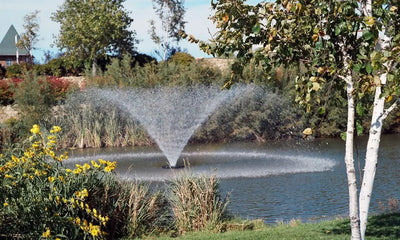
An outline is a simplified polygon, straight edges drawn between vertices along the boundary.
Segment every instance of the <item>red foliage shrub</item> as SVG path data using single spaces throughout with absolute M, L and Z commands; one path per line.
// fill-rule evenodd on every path
M 14 91 L 13 87 L 18 85 L 22 80 L 18 78 L 14 78 L 10 79 L 6 79 L 0 80 L 0 105 L 5 105 L 12 104 L 14 101 L 13 97 L 14 95 Z

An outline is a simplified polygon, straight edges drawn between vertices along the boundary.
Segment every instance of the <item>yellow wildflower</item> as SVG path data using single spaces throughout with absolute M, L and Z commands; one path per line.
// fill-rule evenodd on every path
M 35 175 L 40 176 L 42 175 L 40 171 L 36 169 L 35 171 Z
M 31 133 L 36 134 L 40 134 L 40 127 L 36 124 L 34 125 L 33 126 L 31 130 L 30 129 Z
M 98 160 L 100 164 L 107 164 L 107 161 L 103 160 L 104 159 L 100 159 Z
M 50 183 L 54 182 L 55 178 L 52 176 L 50 176 L 49 175 L 48 180 Z
M 74 174 L 79 174 L 83 171 L 82 170 L 81 168 L 78 168 L 73 170 Z
M 3 204 L 4 207 L 6 207 L 10 205 L 6 202 L 4 203 Z
M 51 236 L 50 230 L 48 227 L 47 229 L 44 233 L 43 231 L 42 237 L 47 238 Z
M 82 190 L 82 196 L 84 197 L 88 197 L 88 192 L 86 188 Z
M 56 133 L 61 131 L 62 130 L 61 127 L 57 126 L 53 126 L 52 130 L 49 131 L 52 133 Z
M 7 178 L 11 178 L 9 179 L 13 178 L 11 175 L 5 174 L 4 177 Z
M 96 168 L 100 168 L 100 166 L 96 161 L 92 160 L 91 162 L 92 166 Z
M 85 163 L 83 167 L 84 170 L 86 170 L 90 169 L 90 165 L 86 163 Z
M 20 161 L 20 159 L 13 155 L 12 154 L 12 159 L 15 163 L 19 163 Z
M 28 159 L 33 157 L 34 156 L 34 152 L 28 149 L 25 153 L 24 151 L 24 154 Z
M 77 225 L 80 225 L 81 221 L 82 220 L 78 217 L 76 217 L 75 222 Z

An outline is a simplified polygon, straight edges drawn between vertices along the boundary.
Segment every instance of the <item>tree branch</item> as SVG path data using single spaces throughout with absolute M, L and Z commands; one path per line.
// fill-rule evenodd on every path
M 400 98 L 398 98 L 390 107 L 385 110 L 384 111 L 382 115 L 379 117 L 383 119 L 382 120 L 386 119 L 387 116 L 394 110 L 399 107 L 400 103 Z

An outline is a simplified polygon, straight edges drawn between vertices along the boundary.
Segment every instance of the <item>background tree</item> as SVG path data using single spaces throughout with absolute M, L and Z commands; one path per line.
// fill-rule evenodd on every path
M 359 1 L 323 1 L 319 0 L 303 1 L 278 0 L 273 3 L 263 2 L 254 6 L 244 4 L 244 0 L 225 1 L 219 0 L 211 3 L 215 13 L 212 18 L 219 29 L 211 43 L 199 42 L 200 48 L 217 56 L 236 54 L 238 61 L 233 67 L 234 72 L 240 73 L 244 64 L 255 58 L 267 72 L 273 67 L 291 64 L 298 64 L 305 67 L 296 79 L 297 101 L 309 111 L 312 105 L 321 101 L 321 96 L 328 88 L 340 91 L 347 97 L 347 129 L 343 136 L 346 140 L 346 149 L 345 160 L 349 191 L 349 205 L 352 234 L 352 239 L 364 238 L 370 200 L 378 155 L 379 143 L 384 118 L 399 105 L 399 71 L 396 65 L 400 58 L 399 2 L 387 0 L 373 2 L 369 0 Z M 361 189 L 360 198 L 358 199 L 353 149 L 355 129 L 360 135 L 363 131 L 362 124 L 355 121 L 356 115 L 362 115 L 369 110 L 373 111 L 370 128 L 370 133 L 366 156 L 365 172 Z M 197 42 L 191 35 L 188 41 Z M 227 82 L 226 87 L 232 83 Z
M 28 50 L 29 52 L 29 60 L 32 64 L 33 60 L 32 50 L 35 49 L 34 46 L 38 41 L 38 33 L 39 29 L 38 18 L 39 11 L 35 9 L 35 11 L 28 14 L 24 16 L 24 22 L 23 27 L 25 31 L 24 31 L 16 45 L 20 48 L 24 48 Z
M 150 23 L 151 27 L 149 32 L 153 41 L 157 44 L 161 46 L 162 51 L 161 53 L 157 52 L 164 61 L 175 52 L 178 48 L 172 44 L 173 42 L 178 43 L 181 39 L 180 32 L 184 31 L 185 24 L 184 17 L 185 12 L 184 5 L 184 0 L 153 0 L 153 7 L 155 10 L 157 15 L 161 21 L 161 25 L 162 27 L 161 31 L 157 29 L 156 25 L 155 20 L 151 20 Z
M 130 30 L 129 28 L 133 20 L 129 16 L 129 12 L 126 11 L 122 5 L 125 0 L 87 0 L 83 1 L 79 0 L 65 0 L 64 4 L 52 15 L 52 20 L 60 24 L 60 32 L 56 39 L 55 43 L 69 58 L 72 63 L 83 59 L 92 63 L 92 67 L 93 75 L 96 75 L 97 60 L 102 57 L 106 57 L 107 54 L 121 54 L 131 52 L 137 42 L 135 39 L 135 32 Z

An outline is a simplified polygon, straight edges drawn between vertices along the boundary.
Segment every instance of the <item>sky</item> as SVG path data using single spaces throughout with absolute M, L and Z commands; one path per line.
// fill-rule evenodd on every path
M 35 59 L 40 62 L 44 62 L 44 51 L 50 51 L 55 54 L 61 52 L 53 45 L 55 36 L 59 34 L 59 25 L 51 20 L 50 16 L 63 4 L 64 0 L 0 0 L 0 39 L 2 39 L 11 25 L 13 24 L 19 34 L 23 33 L 24 16 L 39 9 L 39 33 L 38 42 L 35 46 L 36 50 L 32 51 Z M 131 30 L 135 30 L 137 34 L 136 37 L 141 42 L 136 45 L 138 51 L 156 57 L 154 51 L 159 47 L 153 43 L 148 32 L 150 19 L 156 19 L 151 0 L 126 0 L 124 4 L 125 8 L 130 14 L 134 21 L 131 25 Z M 211 14 L 211 0 L 185 0 L 185 7 L 186 11 L 185 18 L 186 24 L 185 29 L 187 33 L 192 34 L 197 38 L 205 41 L 210 39 L 210 33 L 215 33 L 216 29 L 212 21 L 208 19 Z M 181 48 L 185 49 L 192 55 L 197 58 L 202 57 L 206 58 L 210 57 L 200 50 L 197 45 L 183 40 L 179 45 Z M 249 0 L 248 3 L 255 3 L 261 1 L 253 0 Z

